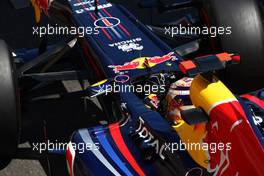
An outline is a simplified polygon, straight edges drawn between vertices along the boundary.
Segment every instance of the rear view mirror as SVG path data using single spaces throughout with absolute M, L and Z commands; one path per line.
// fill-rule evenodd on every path
M 181 115 L 182 119 L 188 124 L 191 125 L 200 124 L 198 123 L 208 122 L 209 118 L 209 117 L 202 109 L 198 108 L 191 108 L 193 109 L 183 110 L 181 111 Z

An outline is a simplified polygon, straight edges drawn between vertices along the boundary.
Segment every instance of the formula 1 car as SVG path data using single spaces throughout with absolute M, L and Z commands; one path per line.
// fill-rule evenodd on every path
M 76 130 L 70 138 L 66 148 L 62 150 L 66 157 L 70 176 L 101 175 L 173 175 L 196 176 L 215 175 L 234 176 L 263 175 L 264 151 L 264 89 L 248 92 L 254 88 L 262 86 L 263 70 L 258 69 L 264 67 L 263 42 L 263 24 L 260 19 L 260 13 L 256 8 L 248 12 L 255 21 L 255 33 L 244 32 L 243 38 L 231 37 L 229 41 L 232 47 L 239 44 L 240 51 L 222 51 L 216 54 L 195 57 L 190 60 L 184 58 L 180 53 L 190 50 L 190 45 L 183 45 L 172 49 L 122 6 L 104 0 L 92 1 L 70 0 L 64 5 L 55 1 L 50 4 L 49 11 L 49 16 L 67 24 L 65 30 L 73 26 L 88 29 L 89 34 L 68 36 L 63 41 L 51 46 L 46 46 L 31 50 L 13 50 L 8 48 L 4 41 L 0 41 L 0 113 L 0 136 L 3 142 L 0 147 L 0 165 L 3 169 L 13 158 L 29 158 L 38 154 L 31 149 L 18 148 L 21 134 L 21 114 L 23 117 L 23 105 L 26 101 L 33 100 L 32 93 L 49 86 L 56 81 L 88 79 L 91 85 L 83 90 L 69 93 L 61 92 L 60 97 L 71 96 L 97 98 L 105 114 L 105 124 Z M 237 80 L 242 80 L 247 82 L 242 91 L 247 93 L 239 96 L 230 92 L 243 85 L 223 84 L 218 76 L 228 83 L 235 79 L 224 70 L 229 70 L 235 75 Z M 251 47 L 255 46 L 256 55 L 239 55 L 244 49 L 244 45 L 240 45 L 239 40 L 246 38 L 251 40 L 255 39 L 256 45 L 248 46 L 248 52 L 253 52 Z M 234 11 L 227 8 L 225 15 L 233 16 L 233 20 L 246 11 L 245 1 L 241 0 Z M 248 71 L 244 63 L 257 63 L 248 66 L 250 72 L 254 66 L 258 77 L 248 72 L 248 77 L 244 77 L 244 72 Z M 73 49 L 77 50 L 75 57 L 63 57 L 67 52 Z M 57 150 L 50 150 L 46 148 L 44 154 L 62 152 Z M 255 1 L 247 1 L 249 7 L 256 7 Z M 224 22 L 229 20 L 218 14 L 217 19 Z M 233 2 L 225 1 L 226 7 L 232 7 Z M 249 23 L 243 19 L 240 24 Z M 247 31 L 242 25 L 235 28 L 242 28 Z M 216 14 L 219 10 L 213 9 Z M 215 6 L 219 7 L 221 3 Z

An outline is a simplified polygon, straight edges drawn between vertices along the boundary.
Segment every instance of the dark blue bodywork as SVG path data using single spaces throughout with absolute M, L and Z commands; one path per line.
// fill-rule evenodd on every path
M 142 100 L 138 96 L 133 93 L 119 93 L 120 109 L 123 114 L 118 117 L 120 120 L 109 125 L 103 125 L 91 128 L 81 129 L 75 132 L 72 136 L 70 145 L 75 144 L 88 144 L 92 147 L 81 151 L 77 149 L 75 152 L 68 150 L 67 157 L 69 168 L 71 175 L 79 176 L 92 175 L 183 175 L 187 176 L 206 175 L 210 175 L 205 169 L 196 164 L 187 151 L 182 151 L 173 153 L 166 148 L 165 141 L 179 142 L 180 138 L 170 125 L 167 120 L 158 113 L 147 108 Z M 100 0 L 98 6 L 98 13 L 93 6 L 93 0 L 82 2 L 79 0 L 70 0 L 69 3 L 72 8 L 76 26 L 91 27 L 99 27 L 99 34 L 95 35 L 85 35 L 86 44 L 93 57 L 106 78 L 113 78 L 118 74 L 109 66 L 122 65 L 140 57 L 146 57 L 163 56 L 171 52 L 171 48 L 158 38 L 123 7 L 109 3 L 105 0 Z M 178 67 L 178 63 L 182 60 L 180 56 L 176 55 L 177 60 L 164 62 L 157 65 L 149 69 L 132 69 L 121 72 L 133 78 L 144 75 L 171 71 L 175 72 L 179 71 Z M 141 38 L 136 43 L 143 47 L 136 49 L 132 47 L 132 51 L 122 50 L 113 44 L 131 40 Z M 143 128 L 145 138 L 138 136 L 138 129 Z
M 81 129 L 75 132 L 72 137 L 72 143 L 89 143 L 98 146 L 98 150 L 86 150 L 83 154 L 76 150 L 76 154 L 73 165 L 73 171 L 75 175 L 137 175 L 141 175 L 140 170 L 146 175 L 160 175 L 166 173 L 171 176 L 177 173 L 182 176 L 189 170 L 197 166 L 186 151 L 178 154 L 172 154 L 162 149 L 164 141 L 180 141 L 177 134 L 160 114 L 149 109 L 145 106 L 142 100 L 133 93 L 120 93 L 121 102 L 127 109 L 129 114 L 114 124 L 119 127 L 124 142 L 136 165 L 134 165 L 126 158 L 126 154 L 121 152 L 114 139 L 116 136 L 110 132 L 111 125 L 100 126 L 86 129 Z M 163 56 L 171 52 L 171 48 L 154 35 L 151 31 L 142 24 L 132 15 L 127 10 L 120 6 L 111 4 L 111 7 L 101 9 L 100 7 L 108 4 L 106 0 L 99 1 L 98 8 L 98 13 L 93 10 L 87 10 L 81 13 L 77 13 L 78 10 L 93 7 L 93 3 L 87 3 L 83 2 L 81 6 L 79 0 L 71 0 L 70 3 L 72 7 L 77 26 L 91 27 L 95 27 L 95 21 L 101 18 L 109 17 L 109 22 L 116 26 L 112 28 L 107 28 L 99 29 L 100 33 L 97 35 L 85 35 L 90 50 L 94 52 L 100 66 L 105 73 L 105 77 L 112 78 L 117 74 L 108 66 L 115 65 L 122 65 L 127 62 L 131 62 L 134 59 L 141 57 Z M 133 138 L 140 118 L 143 119 L 145 125 L 149 131 L 153 131 L 153 140 L 158 139 L 159 143 L 157 150 L 157 158 L 150 161 L 145 162 L 143 157 L 147 149 L 144 149 L 144 142 Z M 110 47 L 109 44 L 135 39 L 141 38 L 140 44 L 144 48 L 139 51 L 124 52 L 116 47 Z M 161 63 L 150 69 L 152 73 L 174 71 L 178 71 L 178 63 L 181 59 L 180 56 L 176 56 L 178 60 Z M 136 77 L 148 74 L 150 70 L 144 69 L 136 69 L 123 72 L 131 77 Z M 119 24 L 115 25 L 116 19 L 120 20 Z M 166 156 L 162 160 L 159 155 Z

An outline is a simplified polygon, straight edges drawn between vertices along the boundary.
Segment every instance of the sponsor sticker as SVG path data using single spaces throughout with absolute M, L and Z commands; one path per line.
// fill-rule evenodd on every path
M 111 65 L 107 67 L 112 68 L 115 73 L 119 73 L 121 71 L 125 71 L 137 69 L 146 69 L 146 65 L 150 68 L 162 63 L 166 62 L 167 61 L 174 61 L 178 59 L 174 56 L 174 52 L 171 52 L 166 55 L 162 56 L 147 57 L 143 57 L 135 59 L 130 62 L 127 62 L 122 65 Z
M 111 28 L 119 25 L 120 24 L 120 20 L 118 18 L 114 17 L 103 17 L 99 19 L 94 22 L 94 25 L 99 28 Z
M 74 11 L 78 14 L 81 14 L 85 12 L 94 11 L 95 11 L 96 7 L 94 6 L 90 6 L 88 7 L 87 7 L 76 10 Z M 103 9 L 109 8 L 113 6 L 112 5 L 111 3 L 106 3 L 108 4 L 102 4 L 97 6 L 98 10 Z M 88 2 L 83 2 L 79 3 L 73 5 L 76 6 L 84 5 L 86 5 L 84 4 Z
M 140 38 L 134 38 L 136 39 L 127 40 L 123 41 L 110 44 L 108 45 L 113 48 L 118 48 L 120 50 L 124 52 L 139 51 L 143 50 L 144 46 L 139 43 L 143 40 Z

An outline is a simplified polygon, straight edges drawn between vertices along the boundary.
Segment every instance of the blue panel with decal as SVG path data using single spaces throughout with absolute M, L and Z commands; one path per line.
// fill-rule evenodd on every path
M 147 71 L 136 64 L 131 63 L 132 60 L 141 57 L 163 56 L 171 52 L 171 49 L 136 19 L 127 10 L 120 6 L 112 4 L 104 0 L 100 0 L 98 3 L 98 12 L 95 11 L 94 2 L 93 0 L 82 2 L 79 0 L 71 0 L 70 3 L 73 10 L 75 19 L 79 26 L 94 28 L 94 31 L 100 31 L 85 36 L 89 42 L 93 50 L 95 50 L 101 65 L 109 78 L 115 76 L 115 66 L 120 66 L 125 69 L 125 63 L 130 63 L 128 70 L 122 69 L 132 76 L 145 74 Z M 172 60 L 172 56 L 158 60 L 154 58 L 155 64 L 152 69 L 153 72 L 157 72 L 163 70 L 177 70 L 177 64 Z M 165 63 L 170 62 L 170 65 Z

